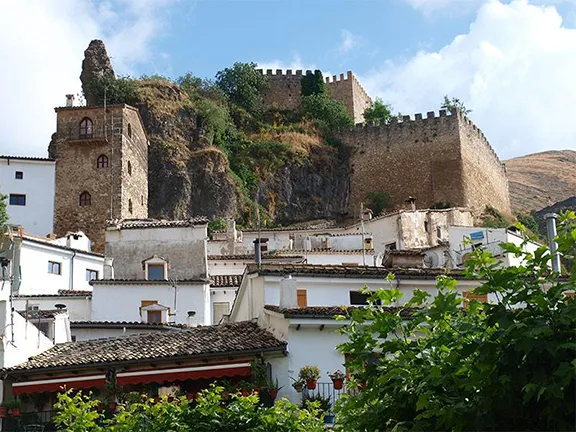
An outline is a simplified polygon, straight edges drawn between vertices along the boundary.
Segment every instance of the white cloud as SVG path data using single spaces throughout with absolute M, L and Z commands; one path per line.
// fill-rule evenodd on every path
M 420 52 L 413 57 L 399 62 L 389 62 L 361 78 L 366 89 L 374 96 L 379 96 L 403 113 L 423 112 L 438 109 L 445 94 L 460 98 L 473 111 L 470 116 L 485 133 L 503 159 L 527 153 L 552 149 L 576 148 L 576 124 L 572 108 L 576 99 L 576 31 L 563 27 L 561 18 L 555 8 L 530 5 L 525 1 L 514 1 L 508 4 L 492 0 L 481 7 L 467 34 L 457 36 L 450 44 L 435 52 Z
M 116 72 L 122 74 L 130 73 L 135 63 L 149 60 L 150 43 L 161 29 L 162 12 L 172 0 L 107 0 L 96 3 L 83 0 L 21 0 L 0 2 L 0 56 L 3 66 L 0 70 L 0 89 L 4 103 L 0 105 L 0 154 L 44 156 L 52 134 L 55 130 L 55 116 L 53 108 L 65 104 L 65 94 L 81 92 L 79 78 L 83 53 L 90 40 L 99 38 L 104 40 Z
M 427 14 L 433 12 L 451 7 L 455 10 L 462 8 L 467 8 L 481 3 L 482 0 L 402 0 L 408 4 L 414 9 Z
M 338 49 L 340 53 L 346 53 L 353 49 L 362 45 L 364 40 L 359 36 L 356 35 L 345 29 L 341 31 L 341 37 L 342 39 Z
M 259 69 L 266 70 L 271 69 L 275 71 L 278 69 L 287 70 L 285 69 L 298 70 L 312 70 L 319 69 L 315 64 L 309 63 L 304 62 L 298 54 L 295 54 L 291 61 L 287 62 L 280 60 L 258 61 L 257 64 Z

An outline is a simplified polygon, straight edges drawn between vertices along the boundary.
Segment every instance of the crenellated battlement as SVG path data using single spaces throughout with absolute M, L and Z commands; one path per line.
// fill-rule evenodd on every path
M 271 69 L 256 69 L 256 71 L 266 76 L 272 76 L 276 77 L 280 76 L 297 77 L 301 77 L 308 73 L 312 73 L 315 71 L 308 70 L 304 71 L 302 70 L 298 70 L 286 69 L 288 70 L 278 69 L 275 70 Z

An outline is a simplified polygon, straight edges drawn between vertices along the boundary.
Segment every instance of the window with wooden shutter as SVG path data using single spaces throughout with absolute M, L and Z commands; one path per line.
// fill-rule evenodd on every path
M 299 289 L 298 291 L 297 289 L 297 301 L 298 307 L 302 308 L 308 306 L 307 301 L 307 291 L 303 289 Z
M 485 303 L 487 302 L 487 294 L 476 294 L 469 291 L 463 293 L 463 297 L 465 298 L 465 303 L 468 303 L 470 300 L 474 300 Z

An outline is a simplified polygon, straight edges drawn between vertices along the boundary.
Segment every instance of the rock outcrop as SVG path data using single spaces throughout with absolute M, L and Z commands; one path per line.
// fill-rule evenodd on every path
M 96 105 L 98 102 L 96 97 L 91 91 L 89 83 L 97 78 L 104 77 L 114 78 L 115 76 L 111 63 L 106 50 L 105 44 L 100 40 L 92 40 L 84 53 L 84 58 L 82 64 L 82 71 L 80 77 L 87 106 Z

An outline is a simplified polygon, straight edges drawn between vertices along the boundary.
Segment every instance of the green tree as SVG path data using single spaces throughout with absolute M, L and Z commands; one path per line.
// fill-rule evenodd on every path
M 441 108 L 448 110 L 451 114 L 455 114 L 458 110 L 459 111 L 466 115 L 472 112 L 472 110 L 467 109 L 463 102 L 459 99 L 454 97 L 450 99 L 446 94 L 444 97 L 444 101 Z
M 354 123 L 343 103 L 332 99 L 325 94 L 313 94 L 302 98 L 302 112 L 304 116 L 314 121 L 319 128 L 327 135 L 344 131 L 353 127 Z
M 367 308 L 353 311 L 348 325 L 343 330 L 349 341 L 339 347 L 350 356 L 347 366 L 354 377 L 348 388 L 360 382 L 364 388 L 355 396 L 345 397 L 337 414 L 340 429 L 348 431 L 467 430 L 498 430 L 515 431 L 538 430 L 574 430 L 576 414 L 576 300 L 568 295 L 576 289 L 576 272 L 564 279 L 549 269 L 550 256 L 544 246 L 533 253 L 524 252 L 522 246 L 503 244 L 504 250 L 524 259 L 522 266 L 503 268 L 500 261 L 484 250 L 476 250 L 467 264 L 467 276 L 483 281 L 473 293 L 498 298 L 497 302 L 484 304 L 473 299 L 463 305 L 463 297 L 456 291 L 457 282 L 446 275 L 437 279 L 438 294 L 432 298 L 428 293 L 416 290 L 404 309 L 392 313 L 387 306 L 397 304 L 401 296 L 399 289 L 379 290 L 373 295 Z M 576 251 L 576 215 L 572 212 L 564 215 L 559 227 L 559 251 L 573 263 Z
M 7 211 L 7 205 L 6 201 L 8 197 L 7 195 L 1 194 L 0 195 L 0 230 L 4 230 L 8 222 L 9 218 Z
M 91 94 L 95 96 L 98 105 L 103 105 L 105 100 L 107 105 L 121 104 L 136 105 L 140 102 L 140 86 L 139 81 L 128 76 L 113 77 L 107 76 L 103 76 L 94 79 L 88 84 L 88 88 Z
M 373 211 L 374 215 L 377 216 L 381 214 L 384 209 L 392 208 L 392 202 L 390 197 L 388 193 L 384 192 L 371 192 L 366 195 L 366 204 L 369 209 Z
M 68 432 L 131 432 L 136 431 L 163 432 L 168 431 L 189 432 L 324 432 L 323 422 L 319 418 L 319 412 L 317 404 L 305 409 L 300 409 L 286 400 L 279 400 L 273 407 L 265 407 L 260 404 L 256 393 L 246 397 L 234 393 L 229 401 L 224 395 L 224 387 L 213 386 L 202 392 L 199 398 L 190 401 L 183 397 L 170 403 L 165 397 L 158 404 L 145 397 L 140 401 L 130 397 L 131 401 L 120 405 L 120 410 L 107 420 L 104 415 L 96 410 L 99 403 L 80 393 L 75 393 L 71 390 L 58 394 L 58 401 L 55 407 L 58 411 L 55 417 L 55 422 L 59 429 Z
M 326 86 L 322 72 L 320 70 L 316 70 L 313 72 L 308 70 L 305 75 L 302 76 L 301 83 L 301 92 L 302 96 L 308 96 L 318 94 L 326 94 Z
M 370 107 L 366 108 L 363 114 L 364 119 L 365 123 L 369 124 L 374 123 L 375 125 L 386 124 L 390 123 L 396 116 L 392 114 L 392 106 L 388 104 L 384 104 L 380 98 L 376 98 Z
M 256 70 L 256 63 L 245 63 L 237 62 L 230 68 L 217 72 L 215 84 L 224 92 L 232 103 L 242 108 L 252 115 L 258 116 L 262 114 L 263 106 L 262 91 L 267 87 L 267 80 L 266 76 Z

